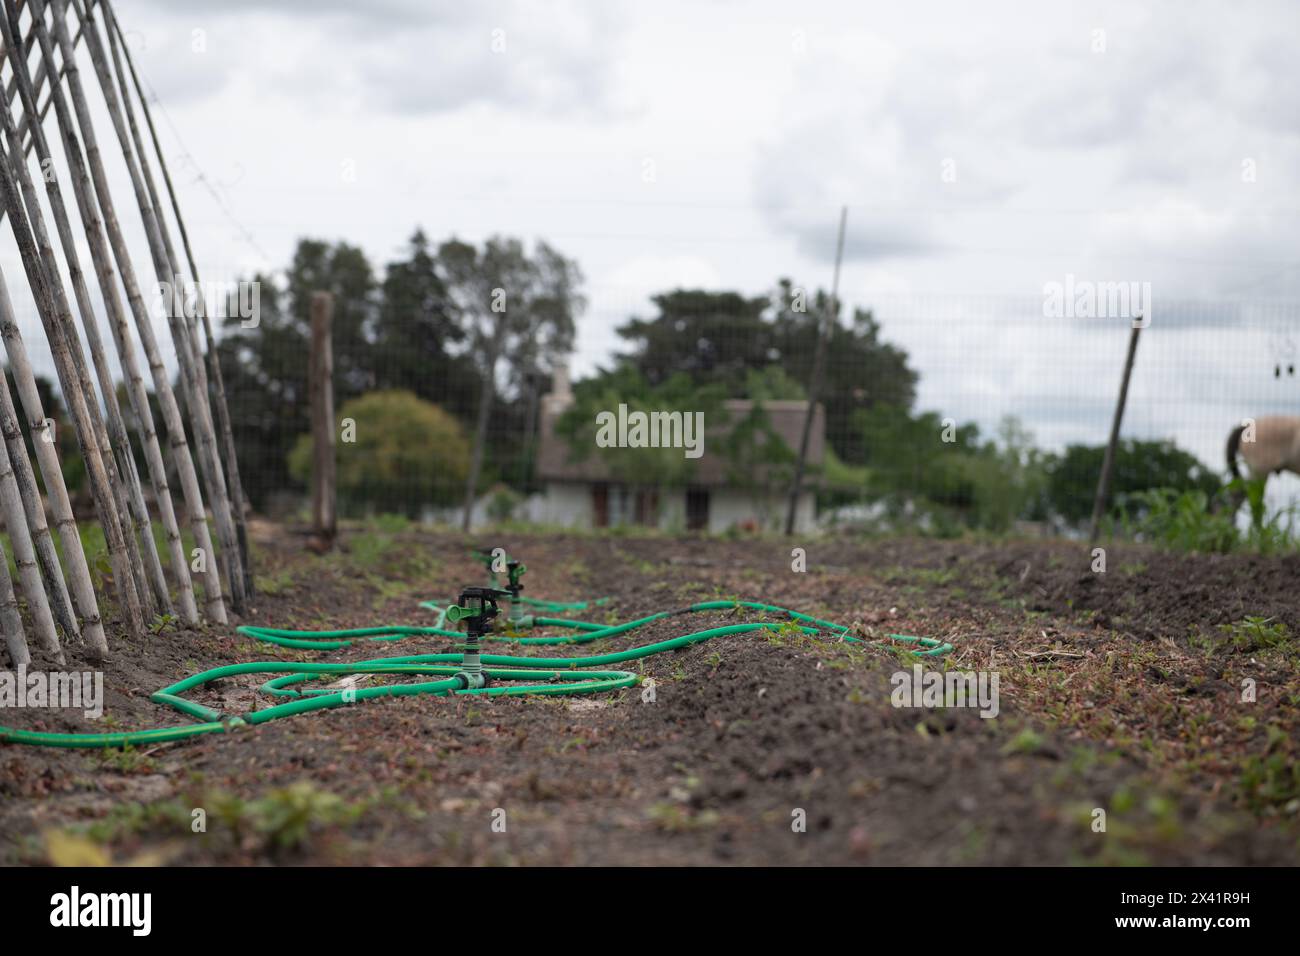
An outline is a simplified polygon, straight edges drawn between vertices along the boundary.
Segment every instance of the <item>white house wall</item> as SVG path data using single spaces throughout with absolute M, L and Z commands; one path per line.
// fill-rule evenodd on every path
M 753 521 L 763 530 L 773 531 L 783 529 L 788 498 L 784 495 L 771 493 L 759 494 L 725 489 L 710 489 L 709 520 L 708 530 L 712 533 L 722 533 L 737 525 Z M 795 531 L 801 533 L 814 528 L 815 508 L 814 495 L 809 491 L 801 495 L 796 508 Z
M 777 493 L 759 494 L 722 488 L 709 489 L 709 521 L 707 530 L 711 533 L 722 533 L 733 527 L 753 521 L 765 530 L 781 530 L 784 522 L 786 497 Z M 552 481 L 547 484 L 544 496 L 530 512 L 531 519 L 546 524 L 582 528 L 593 528 L 594 516 L 590 484 Z M 660 491 L 657 528 L 669 532 L 685 531 L 685 492 L 681 489 L 664 489 Z M 812 492 L 805 492 L 800 498 L 796 511 L 796 531 L 802 533 L 813 529 L 815 524 L 815 500 Z
M 562 482 L 548 482 L 543 507 L 539 520 L 543 523 L 571 527 L 588 528 L 592 527 L 594 519 L 590 486 L 585 484 Z

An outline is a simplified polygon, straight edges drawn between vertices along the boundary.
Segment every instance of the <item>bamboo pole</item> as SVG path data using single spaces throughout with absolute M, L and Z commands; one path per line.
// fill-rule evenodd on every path
M 9 147 L 10 174 L 16 187 L 9 199 L 24 208 L 21 219 L 14 219 L 14 206 L 10 205 L 11 225 L 21 252 L 34 258 L 23 261 L 29 280 L 42 280 L 32 288 L 45 329 L 82 453 L 93 455 L 85 464 L 115 573 L 129 576 L 117 582 L 123 612 L 132 631 L 143 635 L 148 600 L 144 566 L 129 516 L 126 489 L 114 460 L 71 310 L 42 213 L 40 198 L 30 175 L 13 113 L 6 102 L 0 110 L 0 124 Z
M 72 185 L 102 297 L 107 309 L 117 355 L 125 378 L 134 426 L 140 438 L 178 592 L 178 603 L 181 619 L 188 624 L 197 624 L 199 619 L 191 578 L 147 394 L 139 368 L 129 326 L 124 313 L 101 218 L 94 203 L 91 183 L 74 124 L 61 87 L 55 84 L 50 93 L 63 139 Z M 117 409 L 117 422 L 123 426 L 116 440 L 130 467 L 135 467 L 107 361 L 103 359 L 96 326 L 92 346 L 105 395 L 112 388 L 111 408 Z M 53 47 L 47 32 L 42 30 L 36 38 L 42 48 L 41 68 L 53 62 Z M 158 596 L 164 608 L 170 608 L 170 599 L 163 600 L 167 585 L 164 579 Z M 5 0 L 12 22 L 14 15 L 14 0 Z M 134 503 L 137 510 L 144 509 L 142 491 Z M 153 585 L 158 592 L 161 569 L 159 565 Z M 152 531 L 149 527 L 148 539 L 152 542 Z
M 65 139 L 71 138 L 79 131 L 104 224 L 117 268 L 150 370 L 172 457 L 178 475 L 201 566 L 191 568 L 201 575 L 204 582 L 206 615 L 214 622 L 226 623 L 227 619 L 220 578 L 197 474 L 185 435 L 179 408 L 138 283 L 107 183 L 107 178 L 75 59 L 75 54 L 66 25 L 66 6 L 59 0 L 54 0 L 53 35 L 58 45 L 64 68 L 64 81 L 71 96 L 77 121 L 76 132 L 68 125 L 64 130 Z M 37 37 L 49 38 L 41 0 L 29 0 L 38 20 Z M 147 399 L 140 384 L 136 404 L 147 408 Z
M 30 663 L 31 658 L 25 635 L 17 600 L 8 568 L 8 562 L 2 546 L 0 546 L 0 629 L 3 633 L 12 664 L 15 669 L 24 668 Z
M 111 456 L 106 458 L 100 445 L 90 405 L 83 390 L 74 351 L 80 351 L 70 311 L 45 230 L 38 200 L 21 156 L 5 151 L 0 176 L 0 189 L 28 279 L 49 344 L 62 391 L 87 470 L 87 476 L 98 517 L 102 527 L 125 622 L 133 635 L 144 636 L 144 609 L 135 583 L 138 575 L 142 576 L 142 569 L 134 566 L 118 508 L 118 495 Z M 0 122 L 7 140 L 16 139 L 16 127 L 7 103 L 0 106 Z
M 107 653 L 106 639 L 82 543 L 72 510 L 52 434 L 46 430 L 46 416 L 3 277 L 0 273 L 0 332 L 13 374 L 14 384 L 28 420 L 38 465 L 43 476 L 52 519 L 63 545 L 66 574 L 61 566 L 47 522 L 44 507 L 7 383 L 0 391 L 0 426 L 22 495 L 29 528 L 54 612 L 66 637 L 83 639 L 93 654 L 101 657 Z M 83 621 L 79 628 L 77 614 Z
M 215 429 L 206 396 L 200 388 L 193 340 L 186 325 L 178 273 L 166 251 L 159 222 L 145 185 L 148 163 L 139 148 L 140 137 L 131 105 L 119 99 L 103 48 L 93 10 L 87 12 L 79 0 L 73 0 L 83 23 L 86 42 L 130 176 L 148 240 L 158 283 L 171 291 L 168 319 L 177 356 L 181 385 L 198 447 L 202 471 L 229 580 L 232 606 L 239 612 L 245 605 L 244 574 L 227 490 L 216 446 Z M 62 46 L 67 33 L 65 0 L 52 0 L 55 17 L 55 30 Z M 74 72 L 69 67 L 67 74 L 70 80 Z
M 4 443 L 0 441 L 0 507 L 10 539 L 15 564 L 22 590 L 32 617 L 38 639 L 46 651 L 61 665 L 66 662 L 58 640 L 50 606 L 37 562 L 34 546 L 28 527 L 18 480 Z
M 80 641 L 82 637 L 65 578 L 47 522 L 43 503 L 8 385 L 6 379 L 0 391 L 0 430 L 18 485 L 25 513 L 25 523 L 33 540 L 37 559 L 55 620 L 67 638 Z M 11 315 L 7 292 L 0 280 L 0 316 Z M 76 543 L 81 566 L 85 565 L 84 553 L 80 552 L 81 544 L 79 536 Z M 51 510 L 57 512 L 54 506 L 55 495 L 51 493 Z M 70 554 L 69 563 L 76 563 Z
M 105 415 L 101 415 L 99 404 L 93 401 L 94 389 L 73 325 L 68 330 L 83 390 L 89 398 L 101 448 L 107 449 L 117 471 L 120 513 L 124 521 L 133 568 L 141 572 L 135 581 L 142 598 L 151 598 L 149 610 L 171 614 L 174 610 L 157 550 L 150 519 L 99 330 L 58 179 L 48 174 L 45 179 L 48 202 L 58 231 L 68 273 L 98 378 Z M 22 104 L 28 115 L 36 115 L 37 108 L 25 57 L 20 54 L 18 11 L 14 0 L 4 0 L 7 16 L 0 16 L 0 32 L 4 36 Z M 32 124 L 32 141 L 40 167 L 48 169 L 53 157 L 40 122 Z M 13 155 L 23 155 L 17 131 L 9 140 Z
M 25 113 L 19 123 L 19 131 L 25 140 L 24 155 L 31 151 L 33 143 L 29 135 L 33 124 L 32 116 Z M 46 60 L 42 59 L 38 65 L 34 81 L 35 96 L 39 99 L 48 77 Z M 28 55 L 35 44 L 36 19 L 34 13 L 23 41 L 23 52 Z M 17 93 L 17 78 L 12 76 L 5 86 L 5 94 L 8 102 L 12 103 Z M 52 104 L 52 100 L 48 97 L 38 111 L 39 122 L 43 122 Z M 80 44 L 83 32 L 80 24 L 73 39 L 74 47 Z M 56 79 L 62 79 L 62 67 L 56 73 Z M 0 220 L 4 217 L 5 211 L 0 208 Z
M 247 537 L 243 511 L 242 485 L 238 484 L 237 462 L 221 378 L 218 357 L 192 251 L 185 236 L 185 245 L 196 291 L 194 311 L 182 309 L 178 324 L 185 333 L 190 352 L 196 389 L 207 427 L 215 436 L 210 459 L 218 477 L 213 482 L 229 503 L 230 541 L 226 540 L 218 519 L 218 534 L 229 569 L 228 577 L 232 594 L 232 604 L 237 612 L 245 613 L 251 589 L 251 575 L 247 559 Z M 100 2 L 120 98 L 132 137 L 141 172 L 165 256 L 168 272 L 179 289 L 183 287 L 181 264 L 171 237 L 135 113 L 110 8 Z M 208 376 L 204 362 L 204 344 L 199 335 L 199 319 L 206 327 L 217 390 L 217 418 L 223 422 L 229 441 L 216 445 L 217 431 Z M 146 105 L 145 111 L 156 152 L 161 153 Z M 92 22 L 91 27 L 98 44 L 98 29 Z M 223 451 L 226 458 L 224 470 L 221 465 Z M 233 473 L 235 484 L 233 489 L 229 478 Z M 75 0 L 79 12 L 81 0 Z
M 0 337 L 3 341 L 19 398 L 28 422 L 39 469 L 43 478 L 55 527 L 63 544 L 71 598 L 81 619 L 82 636 L 93 653 L 103 656 L 107 653 L 107 643 L 79 532 L 72 511 L 53 436 L 47 428 L 47 420 L 30 362 L 20 333 L 6 285 L 0 272 Z M 40 496 L 28 497 L 29 523 L 34 527 L 33 512 L 41 508 Z M 11 439 L 7 430 L 11 459 L 17 460 L 14 446 L 23 442 L 20 434 Z
M 227 482 L 239 542 L 240 556 L 245 572 L 246 595 L 250 601 L 254 596 L 254 577 L 248 547 L 245 501 L 216 341 L 203 298 L 199 297 L 198 301 L 207 350 L 208 373 L 213 389 L 212 403 L 215 407 L 225 461 Z M 201 289 L 201 282 L 196 260 L 175 190 L 148 103 L 130 51 L 112 5 L 106 0 L 101 0 L 115 62 L 119 45 L 129 71 L 170 201 L 177 227 L 186 256 L 192 281 Z M 168 239 L 169 253 L 174 264 L 177 259 Z M 128 98 L 124 79 L 120 82 L 124 98 Z M 118 64 L 119 78 L 122 72 Z

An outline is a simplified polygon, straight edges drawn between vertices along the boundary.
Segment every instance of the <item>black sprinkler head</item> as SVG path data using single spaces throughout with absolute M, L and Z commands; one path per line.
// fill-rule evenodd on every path
M 491 632 L 491 621 L 499 614 L 498 599 L 510 596 L 510 592 L 496 588 L 472 586 L 463 589 L 456 604 L 447 609 L 447 618 L 452 624 L 464 620 L 468 634 L 478 636 Z

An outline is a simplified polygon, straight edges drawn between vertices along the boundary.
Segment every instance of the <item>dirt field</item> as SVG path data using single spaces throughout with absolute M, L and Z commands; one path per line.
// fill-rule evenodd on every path
M 526 560 L 528 595 L 560 600 L 611 597 L 590 619 L 613 622 L 710 598 L 762 600 L 855 626 L 864 637 L 904 632 L 951 640 L 950 667 L 999 673 L 1000 713 L 990 720 L 967 708 L 913 709 L 892 707 L 890 675 L 914 663 L 897 645 L 867 647 L 784 633 L 733 635 L 627 665 L 656 681 L 652 701 L 642 686 L 600 696 L 541 698 L 409 698 L 374 701 L 140 751 L 71 752 L 0 745 L 0 860 L 11 865 L 89 859 L 181 863 L 584 864 L 1294 864 L 1300 860 L 1300 605 L 1300 558 L 1174 557 L 1131 547 L 1110 550 L 1104 575 L 1092 572 L 1089 552 L 1078 544 L 829 539 L 807 544 L 807 573 L 792 572 L 790 544 L 780 539 L 705 540 L 507 535 L 474 537 Z M 285 532 L 263 527 L 258 537 L 259 601 L 247 623 L 309 629 L 434 622 L 419 600 L 446 597 L 484 577 L 458 537 L 403 530 L 347 533 L 337 553 L 316 557 Z M 105 670 L 106 718 L 97 722 L 36 711 L 5 711 L 3 724 L 49 730 L 123 730 L 184 723 L 182 716 L 148 701 L 148 694 L 196 670 L 246 660 L 344 660 L 448 650 L 446 639 L 418 638 L 324 653 L 280 649 L 235 635 L 233 626 L 199 631 L 165 628 L 140 647 L 120 639 Z M 670 618 L 600 645 L 603 652 L 754 617 L 730 612 Z M 234 714 L 269 705 L 254 677 L 216 683 L 193 698 Z M 206 833 L 191 832 L 195 807 L 207 813 Z M 1242 701 L 1245 679 L 1254 680 L 1256 701 Z M 594 652 L 574 650 L 533 649 L 544 656 Z M 1248 616 L 1272 619 L 1261 627 L 1239 626 Z

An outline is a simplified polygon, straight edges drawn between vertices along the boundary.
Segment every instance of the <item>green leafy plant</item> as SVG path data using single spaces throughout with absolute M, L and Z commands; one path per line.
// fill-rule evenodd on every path
M 1220 625 L 1220 630 L 1227 635 L 1233 647 L 1242 651 L 1253 651 L 1263 649 L 1281 649 L 1291 651 L 1295 649 L 1294 644 L 1287 625 L 1272 618 L 1257 616 L 1247 616 L 1242 621 L 1227 625 Z
M 416 517 L 425 505 L 449 505 L 459 500 L 468 471 L 470 445 L 458 421 L 436 405 L 420 399 L 410 391 L 372 391 L 341 406 L 339 422 L 352 421 L 347 434 L 356 440 L 338 442 L 337 483 L 341 506 L 354 511 L 374 506 Z M 311 475 L 313 442 L 309 433 L 299 437 L 289 457 L 289 472 L 297 481 L 306 483 Z
M 1125 533 L 1167 549 L 1192 552 L 1226 553 L 1243 550 L 1271 553 L 1293 550 L 1300 546 L 1294 531 L 1292 512 L 1284 510 L 1270 516 L 1265 515 L 1262 484 L 1233 482 L 1220 493 L 1230 496 L 1244 490 L 1256 520 L 1244 531 L 1237 526 L 1234 514 L 1228 510 L 1211 508 L 1211 495 L 1201 490 L 1181 491 L 1171 488 L 1160 488 L 1132 493 L 1117 520 Z

